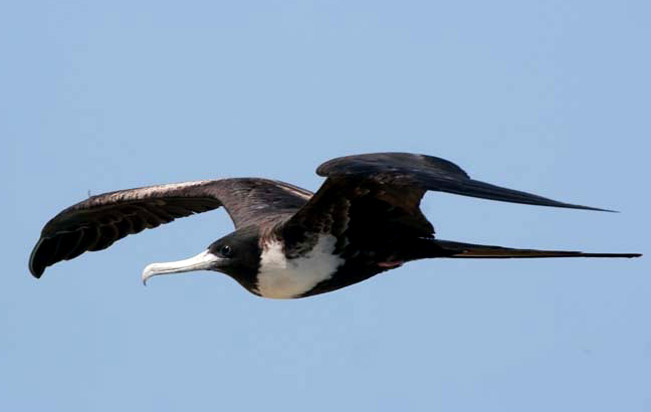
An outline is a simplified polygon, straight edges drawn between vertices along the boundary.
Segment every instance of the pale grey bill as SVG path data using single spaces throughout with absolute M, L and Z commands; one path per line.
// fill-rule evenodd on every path
M 142 280 L 144 285 L 146 285 L 148 279 L 154 276 L 202 270 L 208 270 L 215 267 L 215 264 L 222 259 L 218 257 L 206 250 L 195 256 L 187 259 L 171 262 L 153 263 L 146 266 L 142 273 Z

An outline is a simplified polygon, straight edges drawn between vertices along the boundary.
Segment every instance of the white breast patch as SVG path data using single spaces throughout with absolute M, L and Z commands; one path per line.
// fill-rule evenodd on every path
M 310 290 L 319 283 L 330 278 L 345 260 L 333 253 L 337 239 L 331 235 L 320 235 L 318 240 L 313 249 L 300 258 L 287 259 L 284 252 L 282 243 L 275 240 L 263 246 L 258 277 L 257 292 L 262 296 L 270 298 L 285 299 L 296 297 Z

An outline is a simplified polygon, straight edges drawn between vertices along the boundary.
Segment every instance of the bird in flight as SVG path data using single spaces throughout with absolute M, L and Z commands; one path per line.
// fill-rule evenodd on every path
M 150 264 L 143 270 L 142 279 L 145 283 L 152 276 L 202 270 L 221 272 L 233 278 L 251 293 L 262 297 L 284 299 L 305 297 L 332 291 L 354 284 L 414 260 L 439 257 L 458 258 L 639 257 L 637 253 L 588 253 L 568 251 L 521 249 L 447 241 L 435 238 L 434 228 L 419 209 L 421 199 L 428 190 L 507 202 L 576 209 L 605 210 L 591 207 L 565 203 L 471 179 L 460 167 L 446 160 L 432 156 L 404 153 L 375 153 L 336 158 L 321 165 L 316 173 L 327 178 L 316 193 L 283 182 L 259 178 L 232 178 L 171 184 L 124 190 L 93 196 L 62 211 L 46 224 L 30 257 L 29 270 L 38 279 L 47 267 L 61 261 L 75 258 L 85 252 L 106 249 L 119 239 L 190 215 L 224 207 L 234 223 L 235 231 L 217 240 L 196 256 L 180 261 Z

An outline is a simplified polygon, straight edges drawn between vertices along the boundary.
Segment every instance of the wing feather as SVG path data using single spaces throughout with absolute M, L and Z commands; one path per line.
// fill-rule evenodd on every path
M 557 207 L 593 210 L 605 210 L 586 206 L 567 203 L 524 192 L 501 187 L 472 179 L 466 172 L 454 163 L 437 157 L 406 153 L 374 153 L 336 158 L 321 164 L 316 173 L 327 178 L 315 195 L 284 226 L 287 251 L 302 250 L 314 239 L 313 233 L 327 233 L 338 237 L 338 245 L 344 245 L 359 239 L 381 238 L 390 232 L 393 238 L 414 236 L 429 237 L 434 235 L 434 229 L 420 210 L 420 203 L 424 194 L 429 190 L 507 202 Z
M 91 197 L 64 210 L 48 222 L 42 230 L 41 237 L 32 251 L 29 264 L 30 271 L 36 277 L 40 277 L 46 268 L 60 261 L 75 258 L 87 251 L 98 251 L 107 248 L 118 240 L 130 235 L 171 222 L 178 218 L 209 211 L 224 206 L 238 228 L 271 219 L 280 214 L 292 213 L 304 205 L 312 194 L 308 191 L 283 182 L 252 178 L 240 178 L 203 181 L 154 186 L 112 192 Z
M 387 183 L 402 184 L 421 188 L 427 190 L 446 192 L 460 195 L 514 203 L 566 208 L 605 211 L 609 210 L 562 202 L 540 196 L 494 185 L 471 179 L 467 173 L 458 166 L 447 160 L 431 156 L 405 153 L 375 153 L 342 157 L 331 160 L 321 165 L 316 171 L 319 175 L 331 178 L 339 176 L 355 177 Z

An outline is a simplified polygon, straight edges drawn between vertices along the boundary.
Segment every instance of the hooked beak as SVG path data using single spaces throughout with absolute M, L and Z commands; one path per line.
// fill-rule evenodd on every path
M 193 257 L 187 259 L 171 262 L 157 263 L 153 263 L 146 266 L 142 273 L 142 280 L 144 285 L 146 285 L 148 279 L 154 276 L 161 275 L 193 271 L 214 269 L 216 265 L 219 261 L 223 260 L 207 250 Z

